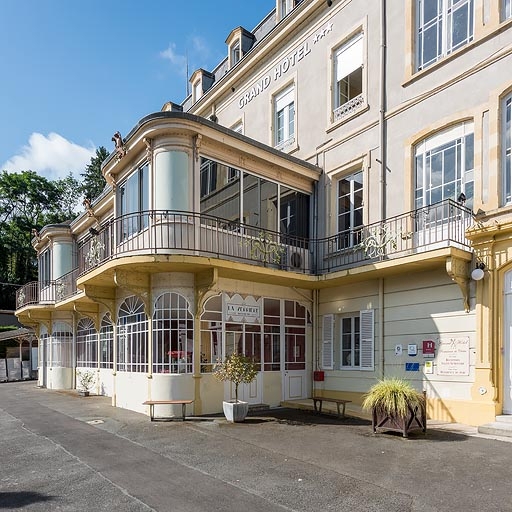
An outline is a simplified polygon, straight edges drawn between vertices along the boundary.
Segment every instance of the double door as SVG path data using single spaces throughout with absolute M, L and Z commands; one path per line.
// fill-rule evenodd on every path
M 299 327 L 278 325 L 263 328 L 258 324 L 247 324 L 225 323 L 225 340 L 224 354 L 228 356 L 234 352 L 242 353 L 260 365 L 260 369 L 255 380 L 249 384 L 240 384 L 238 392 L 238 398 L 251 404 L 259 404 L 263 402 L 263 387 L 266 374 L 270 383 L 270 372 L 280 372 L 281 394 L 281 400 L 299 399 L 307 397 L 306 346 L 306 330 L 304 326 Z M 235 389 L 231 383 L 226 383 L 225 392 L 225 399 L 230 400 L 235 398 Z M 277 382 L 273 378 L 271 382 Z

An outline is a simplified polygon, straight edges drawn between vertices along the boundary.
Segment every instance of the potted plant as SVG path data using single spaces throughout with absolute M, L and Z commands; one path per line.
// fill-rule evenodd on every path
M 396 378 L 386 378 L 375 384 L 365 396 L 362 405 L 363 410 L 372 411 L 372 426 L 374 434 L 379 429 L 402 432 L 403 437 L 408 437 L 409 430 L 420 429 L 426 433 L 426 401 L 425 394 L 414 389 L 410 383 L 402 379 Z
M 95 375 L 93 371 L 89 370 L 78 370 L 77 368 L 76 372 L 77 384 L 78 393 L 82 396 L 89 396 L 91 388 L 93 387 L 95 379 Z
M 238 400 L 238 389 L 240 384 L 244 383 L 248 384 L 254 381 L 259 370 L 259 365 L 249 358 L 236 352 L 226 357 L 224 361 L 219 362 L 215 365 L 213 374 L 215 378 L 223 382 L 227 381 L 233 383 L 235 390 L 235 400 L 223 401 L 223 409 L 227 420 L 233 422 L 243 422 L 248 412 L 248 403 L 243 401 Z

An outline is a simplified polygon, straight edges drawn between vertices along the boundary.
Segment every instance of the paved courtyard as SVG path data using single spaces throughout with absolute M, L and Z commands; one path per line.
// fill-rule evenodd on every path
M 186 421 L 151 421 L 144 415 L 111 407 L 110 399 L 102 397 L 79 397 L 73 392 L 55 392 L 36 388 L 34 382 L 0 384 L 0 510 L 55 511 L 109 510 L 132 511 L 330 511 L 512 511 L 509 486 L 512 481 L 512 443 L 432 429 L 425 435 L 419 432 L 406 439 L 392 433 L 373 435 L 367 421 L 352 418 L 342 419 L 289 409 L 277 409 L 251 416 L 244 424 L 229 424 L 221 417 L 192 418 Z

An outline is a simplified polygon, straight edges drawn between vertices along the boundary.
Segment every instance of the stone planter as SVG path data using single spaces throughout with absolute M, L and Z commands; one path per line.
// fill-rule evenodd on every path
M 231 422 L 243 422 L 247 416 L 249 405 L 247 402 L 239 401 L 238 402 L 232 401 L 223 401 L 223 408 L 224 414 L 227 420 Z
M 88 397 L 90 394 L 90 392 L 85 390 L 78 390 L 78 392 L 79 396 Z

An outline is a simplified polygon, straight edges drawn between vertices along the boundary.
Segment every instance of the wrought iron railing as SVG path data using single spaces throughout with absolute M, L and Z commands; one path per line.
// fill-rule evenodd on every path
M 56 280 L 46 283 L 29 283 L 17 291 L 17 308 L 36 303 L 59 302 L 77 293 L 76 279 L 109 261 L 134 254 L 140 255 L 149 254 L 205 256 L 307 274 L 319 275 L 338 270 L 422 253 L 439 248 L 453 246 L 470 251 L 470 245 L 464 234 L 472 221 L 472 214 L 470 210 L 450 200 L 439 203 L 390 218 L 384 221 L 341 232 L 333 236 L 315 240 L 298 237 L 205 215 L 172 211 L 150 211 L 122 216 L 111 221 L 83 240 L 78 246 L 78 268 Z
M 216 257 L 305 273 L 309 273 L 309 240 L 298 237 L 205 215 L 186 212 L 168 211 L 149 211 L 123 216 L 115 219 L 99 230 L 98 235 L 89 237 L 78 247 L 79 275 L 83 274 L 114 258 L 118 258 L 135 253 L 139 255 L 148 254 L 177 254 Z
M 451 200 L 445 201 L 390 218 L 383 221 L 345 231 L 324 239 L 315 241 L 315 273 L 320 274 L 366 264 L 399 258 L 440 248 L 453 246 L 469 250 L 469 242 L 465 237 L 465 231 L 471 224 L 473 216 L 470 210 Z

